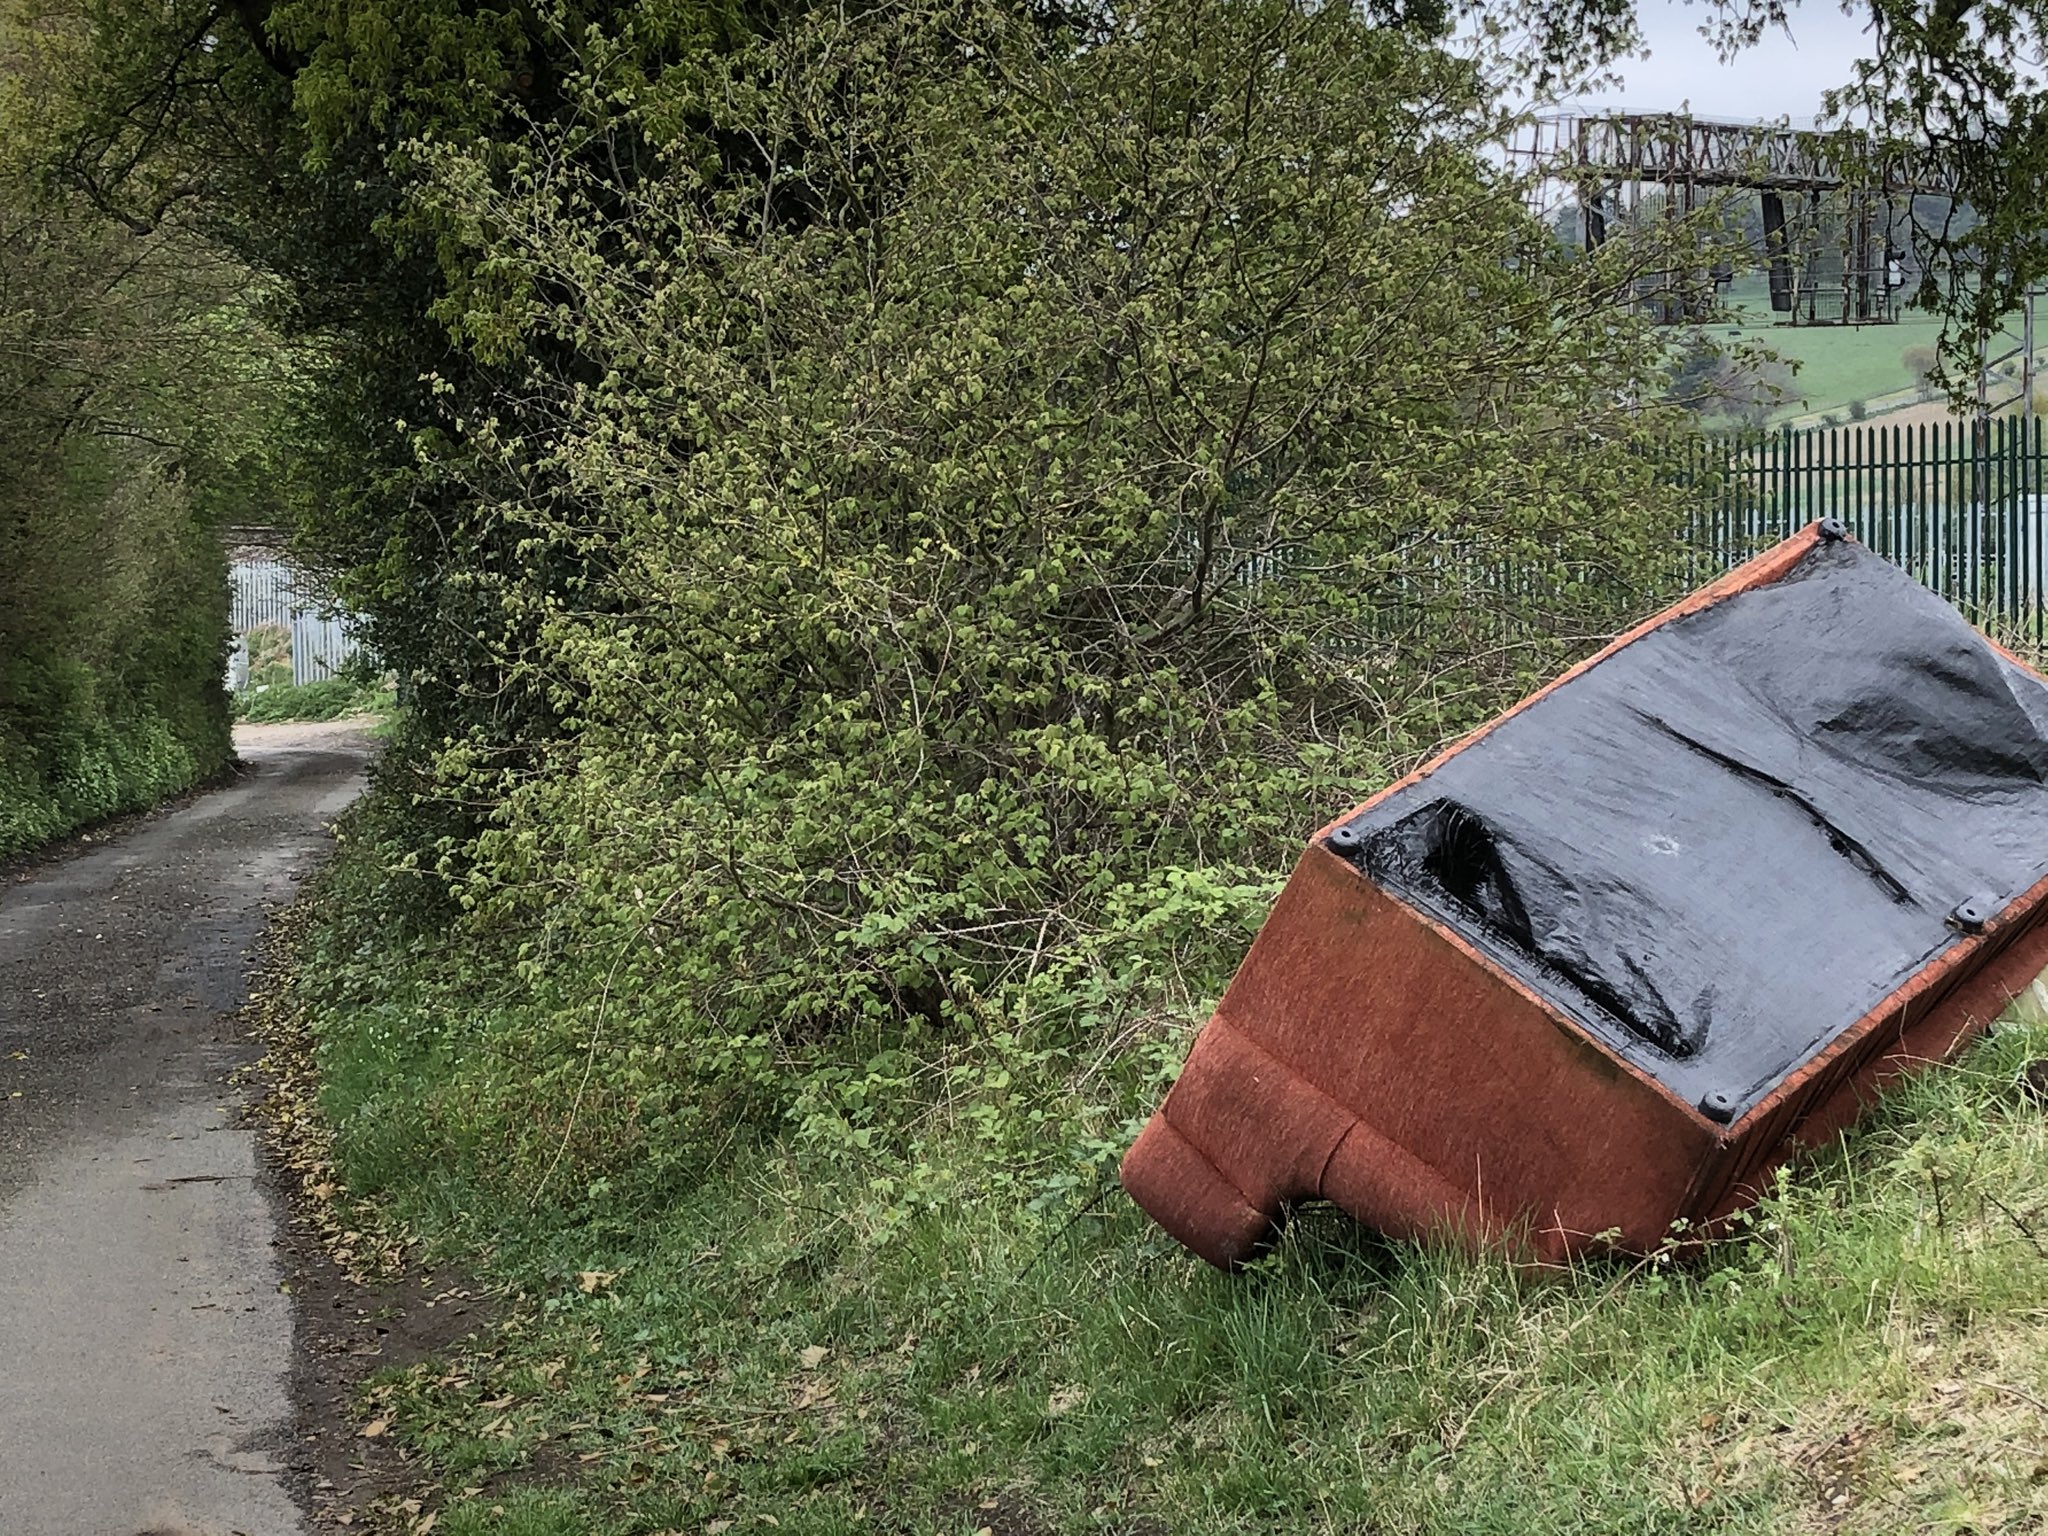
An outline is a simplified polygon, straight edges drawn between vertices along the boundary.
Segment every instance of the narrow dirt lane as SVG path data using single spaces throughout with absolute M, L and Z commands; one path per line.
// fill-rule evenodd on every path
M 296 1536 L 304 1527 L 283 1480 L 290 1426 L 291 1303 L 279 1290 L 275 1216 L 260 1187 L 255 1143 L 229 1075 L 254 1055 L 232 1019 L 244 996 L 248 955 L 266 917 L 321 855 L 329 822 L 359 790 L 370 743 L 346 725 L 244 728 L 237 745 L 250 770 L 238 783 L 0 888 L 0 1532 L 7 1536 Z

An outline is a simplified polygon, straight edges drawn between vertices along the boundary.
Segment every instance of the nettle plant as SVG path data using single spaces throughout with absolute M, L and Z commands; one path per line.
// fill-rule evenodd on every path
M 867 12 L 819 10 L 768 41 L 649 80 L 588 44 L 576 118 L 487 153 L 419 145 L 438 219 L 477 275 L 444 317 L 477 345 L 522 335 L 534 359 L 519 426 L 462 420 L 499 514 L 525 530 L 527 553 L 591 573 L 507 625 L 543 638 L 510 662 L 549 689 L 565 733 L 514 779 L 461 740 L 440 754 L 443 783 L 496 807 L 463 892 L 479 921 L 521 927 L 531 977 L 592 956 L 592 1042 L 772 1085 L 825 1040 L 956 1040 L 1002 1027 L 1113 1028 L 1102 977 L 1139 978 L 1138 997 L 1201 997 L 1228 973 L 1305 834 L 1374 785 L 1391 761 L 1472 720 L 1667 591 L 1678 499 L 1663 474 L 1662 348 L 1611 298 L 1626 273 L 1560 251 L 1487 149 L 1499 127 L 1481 72 L 1420 33 L 1354 9 L 1254 0 L 1143 0 L 1071 32 L 974 0 L 916 0 Z

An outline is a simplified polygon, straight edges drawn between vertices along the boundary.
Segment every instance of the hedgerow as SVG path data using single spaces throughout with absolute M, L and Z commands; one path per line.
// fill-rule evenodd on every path
M 1481 74 L 1421 33 L 1277 0 L 1178 0 L 1126 10 L 1085 40 L 974 2 L 805 15 L 772 39 L 651 77 L 592 32 L 562 86 L 574 110 L 477 147 L 415 143 L 416 210 L 473 280 L 439 310 L 458 336 L 523 357 L 517 412 L 416 423 L 418 454 L 521 552 L 518 571 L 474 570 L 458 647 L 495 647 L 498 691 L 541 699 L 558 728 L 508 754 L 492 720 L 400 748 L 380 833 L 393 879 L 452 903 L 464 967 L 497 1002 L 471 1034 L 454 997 L 389 1015 L 392 1029 L 459 1035 L 442 1113 L 487 1135 L 491 1167 L 521 1188 L 664 1178 L 727 1145 L 736 1124 L 789 1124 L 822 1143 L 914 1153 L 920 1106 L 957 1099 L 966 1078 L 1008 1138 L 1033 1112 L 1000 1084 L 1078 1073 L 1150 1011 L 1186 1010 L 1228 971 L 1307 832 L 1440 736 L 1466 725 L 1664 594 L 1675 571 L 1677 496 L 1661 476 L 1660 346 L 1603 300 L 1617 272 L 1559 252 L 1483 148 L 1497 126 Z M 555 590 L 521 571 L 581 572 Z M 1118 1080 L 1160 1066 L 1136 1050 Z
M 394 700 L 380 678 L 367 681 L 355 676 L 338 676 L 295 685 L 287 681 L 243 694 L 234 701 L 236 718 L 254 723 L 297 721 L 317 722 L 332 721 L 346 715 L 385 710 Z
M 192 482 L 165 452 L 135 452 L 118 436 L 134 426 L 88 410 L 67 421 L 61 408 L 83 390 L 97 409 L 114 406 L 102 384 L 60 366 L 33 378 L 35 357 L 61 351 L 65 337 L 34 291 L 0 325 L 24 345 L 0 351 L 31 366 L 0 369 L 0 456 L 16 467 L 16 477 L 0 486 L 0 859 L 25 851 L 81 825 L 154 803 L 219 771 L 230 755 L 225 673 L 228 609 L 225 555 L 218 523 L 192 499 Z M 22 224 L 0 205 L 0 250 L 25 243 Z
M 100 582 L 105 548 L 60 559 L 54 577 L 65 586 L 17 596 L 0 614 L 0 859 L 24 852 L 79 826 L 155 803 L 212 775 L 225 765 L 230 751 L 224 675 L 227 619 L 224 561 L 218 530 L 189 519 L 190 508 L 171 494 L 168 504 L 107 519 L 102 532 L 111 539 L 139 541 L 161 520 L 172 522 L 172 540 L 129 572 L 139 580 Z M 50 550 L 41 528 L 0 499 L 0 559 L 38 560 Z M 50 486 L 41 488 L 67 516 L 85 510 Z
M 66 27 L 0 3 L 0 820 L 0 860 L 89 822 L 155 802 L 220 770 L 230 753 L 225 671 L 229 604 L 222 525 L 261 507 L 253 444 L 268 364 L 252 357 L 244 271 L 232 269 L 188 227 L 167 220 L 154 229 L 127 227 L 47 176 L 54 120 L 51 94 L 72 42 Z

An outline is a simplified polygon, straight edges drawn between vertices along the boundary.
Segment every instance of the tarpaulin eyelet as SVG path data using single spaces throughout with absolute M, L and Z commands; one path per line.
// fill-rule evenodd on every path
M 1734 1118 L 1736 1107 L 1734 1099 L 1724 1092 L 1716 1091 L 1703 1096 L 1698 1105 L 1700 1112 L 1710 1119 L 1720 1123 L 1728 1123 Z
M 1960 903 L 1952 910 L 1948 920 L 1952 926 L 1965 933 L 1976 933 L 1981 931 L 1992 915 L 1992 904 L 1987 897 L 1973 896 Z

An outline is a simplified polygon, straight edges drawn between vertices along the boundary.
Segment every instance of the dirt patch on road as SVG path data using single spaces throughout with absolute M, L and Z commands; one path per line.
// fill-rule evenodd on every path
M 236 750 L 317 748 L 363 736 L 380 718 L 375 715 L 351 715 L 329 721 L 315 722 L 301 721 L 270 723 L 242 722 L 235 727 Z

